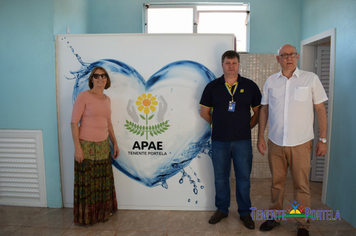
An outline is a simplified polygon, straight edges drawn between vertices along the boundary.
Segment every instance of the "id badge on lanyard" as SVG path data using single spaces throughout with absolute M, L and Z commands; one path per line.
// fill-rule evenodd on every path
M 233 95 L 235 94 L 238 84 L 237 83 L 234 89 L 233 93 L 231 93 L 231 92 L 228 88 L 226 84 L 225 85 L 232 98 L 230 102 L 229 100 L 228 111 L 230 112 L 234 112 L 235 110 L 236 103 L 233 99 Z
M 235 107 L 236 103 L 233 101 L 229 101 L 229 105 L 228 110 L 230 112 L 234 112 L 235 111 Z

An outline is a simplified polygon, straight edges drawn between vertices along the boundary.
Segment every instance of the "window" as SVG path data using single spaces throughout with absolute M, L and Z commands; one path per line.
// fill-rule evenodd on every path
M 147 22 L 150 22 L 147 25 L 147 33 L 193 33 L 193 9 L 189 8 L 153 8 L 147 10 Z
M 215 4 L 211 3 L 207 4 L 182 5 L 174 4 L 160 4 L 145 4 L 145 32 L 148 33 L 233 33 L 236 38 L 236 50 L 240 52 L 248 52 L 249 12 L 249 4 L 241 3 Z

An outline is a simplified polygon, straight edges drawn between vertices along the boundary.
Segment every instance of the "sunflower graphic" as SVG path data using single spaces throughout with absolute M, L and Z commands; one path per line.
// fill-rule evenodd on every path
M 156 100 L 158 99 L 150 93 L 143 93 L 140 97 L 139 95 L 135 103 L 139 112 L 143 112 L 143 114 L 140 114 L 141 119 L 145 121 L 145 125 L 141 125 L 137 122 L 134 122 L 126 120 L 125 126 L 128 131 L 134 134 L 141 136 L 145 135 L 148 141 L 148 135 L 152 136 L 156 136 L 161 134 L 167 130 L 170 125 L 168 124 L 168 120 L 157 123 L 159 124 L 148 125 L 149 121 L 154 117 L 154 114 L 149 115 L 150 113 L 154 113 L 157 110 L 156 106 L 160 103 Z
M 148 125 L 148 121 L 152 119 L 154 116 L 155 115 L 151 115 L 149 118 L 148 115 L 150 112 L 150 111 L 154 112 L 156 109 L 155 105 L 156 106 L 158 105 L 158 101 L 156 101 L 156 97 L 149 93 L 148 94 L 144 93 L 140 96 L 139 95 L 137 102 L 136 100 L 136 104 L 138 107 L 138 111 L 143 111 L 143 112 L 146 116 L 147 117 L 140 115 L 140 116 L 142 119 L 146 121 L 146 125 Z
M 156 101 L 156 97 L 149 93 L 147 95 L 144 93 L 140 96 L 139 96 L 137 101 L 136 102 L 137 107 L 138 105 L 138 110 L 141 111 L 143 110 L 146 115 L 148 115 L 150 111 L 150 109 L 153 113 L 156 109 L 155 105 L 156 106 L 158 105 L 158 101 Z

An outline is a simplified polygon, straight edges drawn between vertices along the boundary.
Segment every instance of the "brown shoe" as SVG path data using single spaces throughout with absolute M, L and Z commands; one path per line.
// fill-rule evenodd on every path
M 244 226 L 249 229 L 255 229 L 255 225 L 253 220 L 252 219 L 250 215 L 246 215 L 244 216 L 240 216 L 240 219 L 244 222 Z
M 226 214 L 220 211 L 221 210 L 216 210 L 212 217 L 209 219 L 209 223 L 211 224 L 215 224 L 221 221 L 221 219 L 228 217 L 228 214 Z
M 280 223 L 275 221 L 276 220 L 269 220 L 265 221 L 260 227 L 259 230 L 262 231 L 269 231 L 273 229 L 275 227 L 280 225 Z
M 309 236 L 309 231 L 303 228 L 299 228 L 298 231 L 297 236 Z

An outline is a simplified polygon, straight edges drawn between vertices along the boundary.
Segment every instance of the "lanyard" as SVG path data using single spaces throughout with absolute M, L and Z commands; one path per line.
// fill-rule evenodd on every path
M 228 87 L 227 83 L 225 81 L 225 86 L 229 93 L 232 97 L 232 103 L 234 100 L 233 99 L 233 95 L 234 95 L 238 86 L 238 82 L 236 82 L 236 85 L 232 94 L 230 90 Z M 232 89 L 232 86 L 231 87 Z

